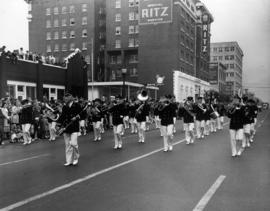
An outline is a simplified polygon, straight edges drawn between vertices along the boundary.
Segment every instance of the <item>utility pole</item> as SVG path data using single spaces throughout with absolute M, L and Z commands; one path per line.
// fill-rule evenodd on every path
M 91 39 L 91 72 L 92 86 L 92 92 L 91 90 L 92 94 L 92 100 L 94 100 L 94 93 L 93 95 L 94 89 L 94 83 L 93 85 L 94 81 L 94 51 L 93 36 Z

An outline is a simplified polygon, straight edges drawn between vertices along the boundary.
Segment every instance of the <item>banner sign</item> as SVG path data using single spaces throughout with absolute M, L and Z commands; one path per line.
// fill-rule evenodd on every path
M 208 44 L 209 31 L 209 18 L 210 18 L 208 14 L 203 14 L 202 19 L 202 53 L 207 53 L 208 51 L 209 42 Z
M 140 25 L 153 24 L 164 23 L 168 23 L 172 22 L 173 6 L 173 0 L 140 0 L 139 7 L 139 23 Z

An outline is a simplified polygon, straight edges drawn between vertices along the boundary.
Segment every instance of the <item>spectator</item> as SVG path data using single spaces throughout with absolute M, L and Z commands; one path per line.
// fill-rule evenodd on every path
M 19 57 L 20 59 L 24 59 L 24 52 L 22 46 L 19 51 Z

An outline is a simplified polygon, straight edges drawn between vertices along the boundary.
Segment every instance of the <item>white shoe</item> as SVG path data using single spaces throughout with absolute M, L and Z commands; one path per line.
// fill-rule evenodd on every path
M 97 137 L 99 138 L 96 140 L 101 141 L 101 137 Z
M 71 164 L 72 163 L 68 163 L 68 162 L 63 165 L 65 166 L 70 166 Z
M 190 143 L 193 144 L 194 143 L 194 139 L 191 139 Z
M 241 155 L 243 151 L 241 148 L 237 153 L 238 156 L 242 156 Z
M 250 143 L 247 143 L 247 147 L 249 148 L 250 147 Z
M 115 144 L 114 149 L 118 149 L 118 146 L 116 145 Z
M 145 142 L 143 138 L 141 141 L 141 143 L 144 143 Z
M 168 151 L 168 148 L 166 146 L 163 151 L 166 152 Z
M 173 146 L 171 144 L 168 149 L 170 151 L 174 150 L 173 149 Z
M 190 141 L 186 141 L 186 145 L 189 145 L 190 143 Z
M 250 139 L 250 142 L 253 143 L 254 142 L 253 139 Z
M 201 138 L 202 138 L 203 140 L 204 136 L 203 134 Z
M 122 144 L 119 144 L 118 147 L 120 149 L 122 149 Z
M 72 164 L 75 165 L 79 164 L 78 163 L 78 160 L 74 160 Z
M 232 157 L 236 157 L 237 156 L 236 152 L 235 154 L 232 154 Z

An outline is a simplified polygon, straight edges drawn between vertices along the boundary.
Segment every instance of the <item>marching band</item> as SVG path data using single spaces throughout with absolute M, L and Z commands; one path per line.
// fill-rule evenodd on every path
M 78 165 L 79 157 L 78 135 L 86 135 L 87 127 L 91 123 L 94 134 L 94 141 L 99 142 L 102 138 L 102 133 L 104 133 L 104 127 L 108 124 L 112 125 L 114 137 L 114 150 L 123 149 L 123 136 L 128 128 L 132 134 L 138 133 L 138 143 L 146 143 L 146 132 L 149 122 L 154 123 L 155 128 L 159 130 L 163 140 L 164 152 L 173 151 L 173 141 L 176 130 L 175 126 L 177 117 L 183 120 L 183 126 L 185 134 L 185 140 L 187 145 L 194 144 L 196 139 L 202 140 L 211 133 L 224 129 L 224 116 L 226 115 L 230 119 L 229 130 L 232 157 L 240 156 L 246 147 L 250 147 L 254 139 L 258 108 L 255 101 L 246 97 L 240 98 L 237 94 L 230 104 L 226 106 L 215 99 L 205 99 L 199 96 L 194 103 L 193 97 L 188 97 L 183 103 L 176 103 L 174 97 L 170 95 L 161 97 L 159 101 L 150 100 L 147 92 L 144 88 L 137 93 L 137 98 L 127 101 L 120 96 L 115 97 L 109 104 L 104 103 L 101 99 L 95 99 L 92 103 L 74 98 L 71 94 L 67 93 L 64 96 L 64 102 L 63 106 L 45 103 L 42 108 L 45 110 L 43 118 L 47 118 L 49 125 L 49 140 L 54 141 L 58 135 L 63 135 L 65 142 L 66 161 L 65 166 Z M 30 129 L 33 118 L 37 118 L 32 110 L 39 109 L 28 100 L 24 100 L 18 110 L 14 109 L 14 116 L 19 113 L 21 117 L 23 144 L 30 144 L 32 140 L 30 133 Z M 0 119 L 9 118 L 2 109 Z

